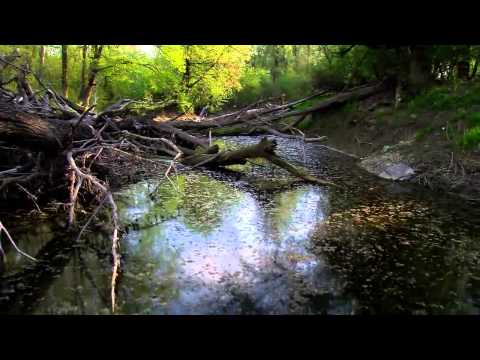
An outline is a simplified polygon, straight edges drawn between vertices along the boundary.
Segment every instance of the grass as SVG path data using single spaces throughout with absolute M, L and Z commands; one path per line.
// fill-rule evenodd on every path
M 472 149 L 480 144 L 480 112 L 476 112 L 468 113 L 465 111 L 459 111 L 456 115 L 452 120 L 453 122 L 464 121 L 467 128 L 463 134 L 456 130 L 452 130 L 448 133 L 458 146 L 464 149 Z
M 476 105 L 480 105 L 480 84 L 470 84 L 467 86 L 462 86 L 455 89 L 451 86 L 441 86 L 430 89 L 416 96 L 409 101 L 406 107 L 411 111 L 425 110 L 425 109 L 437 111 L 453 110 L 470 107 Z
M 480 126 L 476 126 L 467 130 L 464 134 L 460 139 L 459 143 L 463 148 L 468 149 L 472 149 L 480 145 Z
M 480 145 L 480 111 L 472 111 L 474 106 L 480 106 L 480 83 L 471 83 L 467 84 L 463 84 L 457 87 L 449 86 L 441 86 L 433 88 L 420 94 L 413 98 L 407 103 L 406 110 L 411 113 L 434 111 L 436 112 L 451 111 L 455 112 L 449 120 L 450 124 L 463 123 L 460 127 L 454 126 L 455 127 L 447 126 L 446 131 L 447 137 L 456 145 L 464 149 L 472 149 Z M 421 140 L 434 131 L 432 125 L 418 131 L 415 136 L 417 140 Z M 467 130 L 460 130 L 462 128 Z

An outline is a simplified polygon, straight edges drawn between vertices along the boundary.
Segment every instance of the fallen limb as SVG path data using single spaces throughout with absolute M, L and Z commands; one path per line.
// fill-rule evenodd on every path
M 303 121 L 308 115 L 307 113 L 299 116 L 295 121 L 290 124 L 287 125 L 280 130 L 283 131 L 283 132 L 289 130 L 291 128 L 295 127 Z
M 317 145 L 320 147 L 327 149 L 331 151 L 336 152 L 341 154 L 352 158 L 357 160 L 360 159 L 358 156 L 348 153 L 332 147 L 324 145 Z
M 274 116 L 269 119 L 270 121 L 274 121 L 289 117 L 305 115 L 315 112 L 325 111 L 342 105 L 350 101 L 356 100 L 360 100 L 385 90 L 387 86 L 383 83 L 365 87 L 343 93 L 341 93 L 318 104 L 314 106 L 304 110 L 298 110 L 289 112 Z
M 16 251 L 23 256 L 33 261 L 38 261 L 35 258 L 22 251 L 16 244 L 10 235 L 8 231 L 2 223 L 0 220 L 0 233 L 1 235 L 2 231 L 4 232 L 7 238 L 10 242 Z M 3 252 L 3 247 L 2 250 L 2 254 Z M 0 247 L 1 249 L 1 244 Z
M 276 141 L 263 138 L 260 142 L 254 145 L 245 146 L 240 149 L 231 151 L 223 151 L 216 154 L 212 154 L 200 153 L 189 156 L 181 160 L 183 164 L 195 167 L 200 165 L 205 166 L 214 166 L 212 167 L 225 166 L 239 164 L 245 164 L 248 159 L 263 158 L 286 170 L 292 174 L 306 181 L 321 185 L 338 186 L 328 181 L 318 179 L 305 171 L 294 166 L 279 157 L 275 153 L 275 149 L 277 145 Z
M 294 166 L 274 154 L 267 154 L 266 159 L 278 166 L 290 172 L 290 173 L 307 181 L 313 183 L 320 185 L 326 185 L 330 186 L 337 187 L 337 185 L 331 182 L 319 179 L 309 174 L 304 170 Z

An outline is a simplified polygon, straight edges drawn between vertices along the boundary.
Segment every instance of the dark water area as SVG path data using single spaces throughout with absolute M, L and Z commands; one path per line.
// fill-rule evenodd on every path
M 221 172 L 183 171 L 169 180 L 148 179 L 126 187 L 116 195 L 121 218 L 127 228 L 121 242 L 121 273 L 117 283 L 117 314 L 439 314 L 480 314 L 480 221 L 478 208 L 442 193 L 434 193 L 422 187 L 383 180 L 365 172 L 348 159 L 318 145 L 278 139 L 279 154 L 316 175 L 338 183 L 341 189 L 320 187 L 295 180 L 283 170 L 258 160 Z M 6 271 L 0 281 L 0 313 L 43 314 L 110 314 L 111 247 L 108 228 L 97 227 L 88 232 L 81 243 L 72 242 L 76 235 L 65 233 L 63 217 L 53 220 L 49 217 L 36 219 L 1 219 L 20 247 L 41 261 L 33 263 L 18 254 L 2 239 L 7 255 Z M 228 138 L 228 147 L 257 142 L 256 138 Z

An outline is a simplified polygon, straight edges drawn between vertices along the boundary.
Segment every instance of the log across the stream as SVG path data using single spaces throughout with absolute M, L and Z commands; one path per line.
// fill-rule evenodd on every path
M 277 142 L 273 139 L 262 138 L 260 142 L 256 144 L 243 147 L 237 150 L 225 151 L 219 152 L 219 148 L 215 145 L 204 151 L 197 151 L 197 153 L 186 157 L 180 160 L 184 164 L 194 167 L 203 166 L 215 167 L 239 164 L 245 164 L 248 159 L 263 158 L 280 167 L 286 170 L 290 173 L 306 181 L 320 185 L 336 186 L 334 183 L 324 180 L 319 179 L 311 175 L 306 171 L 293 165 L 279 157 L 275 152 Z

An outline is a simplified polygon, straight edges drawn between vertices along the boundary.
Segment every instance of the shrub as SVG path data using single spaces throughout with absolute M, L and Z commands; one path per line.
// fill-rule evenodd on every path
M 480 112 L 474 112 L 470 114 L 469 114 L 467 118 L 468 125 L 472 127 L 480 126 Z
M 280 89 L 281 93 L 286 95 L 288 99 L 300 98 L 313 92 L 313 86 L 311 78 L 305 73 L 299 73 L 292 71 L 290 71 L 285 73 L 280 76 L 276 85 Z
M 474 85 L 461 89 L 455 90 L 451 87 L 447 86 L 443 86 L 437 87 L 427 90 L 411 99 L 408 104 L 407 108 L 411 111 L 422 109 L 427 109 L 437 111 L 439 111 L 466 108 L 480 104 L 480 88 L 478 85 Z

